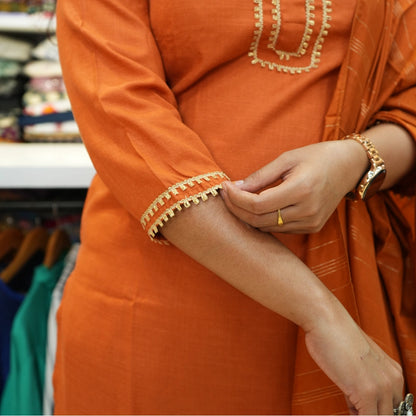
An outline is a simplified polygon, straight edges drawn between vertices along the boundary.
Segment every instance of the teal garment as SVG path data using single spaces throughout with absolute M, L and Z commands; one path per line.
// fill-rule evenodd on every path
M 34 415 L 43 413 L 42 407 L 45 372 L 45 362 L 47 335 L 47 324 L 52 292 L 63 270 L 64 264 L 63 258 L 50 269 L 41 265 L 36 267 L 30 288 L 14 319 L 11 335 L 10 370 L 1 399 L 0 414 L 5 415 Z

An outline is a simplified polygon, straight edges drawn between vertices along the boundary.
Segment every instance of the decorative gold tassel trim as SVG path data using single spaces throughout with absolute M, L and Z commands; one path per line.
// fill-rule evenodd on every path
M 156 198 L 144 213 L 141 218 L 141 223 L 144 229 L 149 224 L 159 211 L 172 197 L 179 194 L 179 190 L 185 191 L 193 187 L 197 184 L 201 184 L 205 182 L 209 182 L 214 179 L 230 180 L 225 173 L 218 171 L 196 176 L 185 180 L 170 187 Z M 202 192 L 190 196 L 180 200 L 165 210 L 154 222 L 148 233 L 153 240 L 158 231 L 158 227 L 162 227 L 167 220 L 175 215 L 174 210 L 181 210 L 182 206 L 189 207 L 191 202 L 198 204 L 202 200 L 204 201 L 208 199 L 209 194 L 216 196 L 218 194 L 217 190 L 222 188 L 220 183 Z
M 167 245 L 170 244 L 165 240 L 160 240 L 155 238 L 158 233 L 163 226 L 167 223 L 169 219 L 174 217 L 176 211 L 182 211 L 183 207 L 188 208 L 191 206 L 191 203 L 198 205 L 202 201 L 208 200 L 209 195 L 216 196 L 218 195 L 218 190 L 222 189 L 222 185 L 218 184 L 204 191 L 188 197 L 181 200 L 177 202 L 169 208 L 167 209 L 155 220 L 153 225 L 149 228 L 148 233 L 151 240 L 155 242 Z

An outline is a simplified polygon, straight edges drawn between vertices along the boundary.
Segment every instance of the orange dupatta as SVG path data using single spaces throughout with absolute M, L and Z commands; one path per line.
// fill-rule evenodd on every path
M 326 116 L 323 140 L 336 140 L 349 133 L 362 131 L 377 122 L 390 122 L 403 125 L 416 140 L 416 2 L 401 0 L 384 0 L 384 9 L 378 1 L 358 0 L 348 52 L 340 72 L 337 87 Z M 372 326 L 377 326 L 377 311 L 372 311 L 370 303 L 366 303 L 362 292 L 366 292 L 367 299 L 371 299 L 371 279 L 366 283 L 365 269 L 358 264 L 374 249 L 361 240 L 360 230 L 372 228 L 376 250 L 375 258 L 381 283 L 391 312 L 392 337 L 396 339 L 399 351 L 394 351 L 394 347 L 383 345 L 386 350 L 401 361 L 405 375 L 407 391 L 416 391 L 416 277 L 414 265 L 416 260 L 416 245 L 413 224 L 408 223 L 415 218 L 416 182 L 413 178 L 416 168 L 399 191 L 412 196 L 397 205 L 397 197 L 385 192 L 374 197 L 367 203 L 346 201 L 338 211 L 338 216 L 332 221 L 338 221 L 338 226 L 327 227 L 327 232 L 334 235 L 326 238 L 343 238 L 348 248 L 351 277 L 354 294 L 341 295 L 344 304 L 360 323 L 364 330 L 372 336 Z M 320 408 L 321 413 L 336 412 L 336 408 L 326 408 L 325 397 L 334 394 L 330 381 L 323 376 L 318 376 L 307 353 L 301 335 L 298 342 L 296 374 L 294 386 L 293 414 L 308 413 L 308 405 L 314 402 L 314 409 Z M 318 260 L 311 259 L 311 264 L 327 261 L 336 256 L 327 249 L 327 253 L 321 252 Z M 343 411 L 344 402 L 340 397 L 339 412 Z M 336 229 L 343 229 L 344 236 L 337 235 Z

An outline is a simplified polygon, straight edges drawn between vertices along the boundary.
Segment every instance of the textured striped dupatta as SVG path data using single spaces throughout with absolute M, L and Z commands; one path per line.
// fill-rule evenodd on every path
M 415 175 L 411 175 L 399 190 L 411 195 L 402 200 L 386 192 L 378 194 L 367 203 L 343 201 L 327 227 L 308 255 L 308 265 L 340 299 L 366 332 L 390 354 L 402 362 L 407 383 L 406 390 L 416 392 L 416 277 L 414 265 L 416 250 L 414 233 L 416 184 Z M 353 132 L 361 132 L 378 121 L 396 123 L 405 127 L 416 140 L 416 2 L 408 0 L 357 0 L 349 48 L 340 72 L 336 90 L 326 116 L 323 140 L 335 140 Z M 348 412 L 341 392 L 319 371 L 306 352 L 302 333 L 299 334 L 296 356 L 296 369 L 293 384 L 292 414 L 308 414 L 312 408 L 314 413 L 333 414 Z M 335 253 L 331 241 L 342 241 L 346 250 Z M 380 314 L 390 315 L 386 323 L 377 322 Z M 346 265 L 343 269 L 339 266 L 343 258 Z M 325 263 L 325 273 L 319 273 Z M 329 270 L 332 263 L 334 271 Z

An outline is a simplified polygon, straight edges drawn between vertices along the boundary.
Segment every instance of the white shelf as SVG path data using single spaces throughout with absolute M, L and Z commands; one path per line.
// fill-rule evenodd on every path
M 41 13 L 30 14 L 17 12 L 0 12 L 0 31 L 4 32 L 27 33 L 42 33 L 55 32 L 56 28 L 56 21 L 54 17 L 52 18 L 48 15 Z
M 54 144 L 46 143 L 33 144 L 31 143 L 20 143 L 16 144 L 2 143 L 0 146 L 0 188 L 88 188 L 95 171 L 88 154 L 83 144 L 79 143 L 58 143 Z

